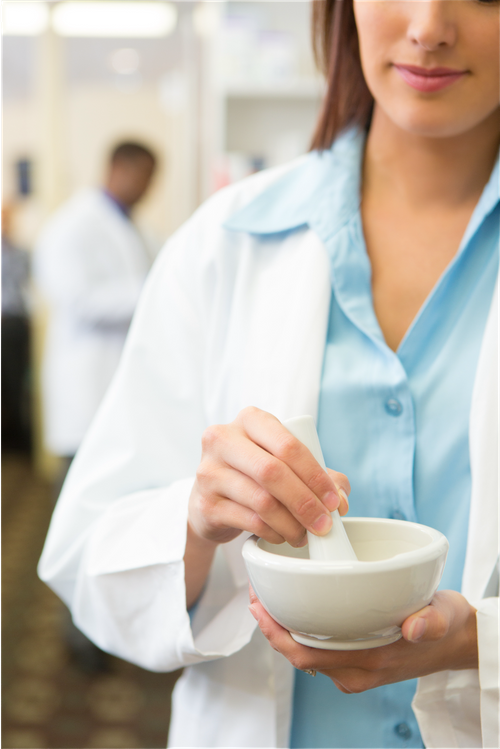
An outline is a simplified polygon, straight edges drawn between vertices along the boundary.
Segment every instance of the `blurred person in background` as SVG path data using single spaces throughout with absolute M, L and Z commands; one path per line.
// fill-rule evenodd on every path
M 102 648 L 157 672 L 186 667 L 175 687 L 169 741 L 175 747 L 451 747 L 499 747 L 498 670 L 498 324 L 500 85 L 499 2 L 313 0 L 315 40 L 329 84 L 310 154 L 284 167 L 263 171 L 215 194 L 172 238 L 154 269 L 140 302 L 117 376 L 77 456 L 55 512 L 39 568 L 40 574 L 71 607 L 76 621 Z M 330 510 L 347 511 L 348 494 L 351 516 L 392 518 L 432 526 L 448 536 L 450 547 L 440 589 L 430 603 L 401 623 L 401 639 L 383 647 L 353 651 L 324 650 L 300 645 L 265 610 L 249 589 L 241 548 L 248 532 L 276 544 L 304 545 L 306 530 L 323 536 L 331 526 Z M 306 412 L 316 416 L 328 475 L 280 421 Z
M 111 152 L 104 187 L 82 191 L 75 195 L 52 216 L 39 237 L 35 251 L 34 268 L 36 282 L 49 307 L 49 320 L 45 346 L 42 377 L 45 445 L 51 452 L 61 457 L 66 471 L 96 411 L 117 367 L 131 319 L 143 284 L 156 253 L 153 243 L 141 233 L 131 217 L 132 210 L 147 191 L 155 170 L 156 158 L 150 149 L 136 142 L 122 142 Z
M 48 450 L 61 458 L 61 471 L 55 482 L 54 493 L 58 495 L 71 462 L 115 372 L 139 295 L 158 248 L 139 229 L 132 219 L 132 211 L 145 194 L 155 173 L 156 157 L 150 149 L 139 143 L 130 141 L 117 144 L 110 156 L 103 186 L 77 193 L 51 217 L 43 230 L 35 248 L 34 269 L 36 283 L 49 309 L 49 315 L 42 370 L 42 389 L 44 440 Z M 86 670 L 99 670 L 104 662 L 99 651 L 77 630 L 68 623 L 66 639 L 75 657 Z
M 2 384 L 1 388 L 2 408 L 1 430 L 2 442 L 2 450 L 29 451 L 31 446 L 29 379 L 30 375 L 30 335 L 29 302 L 30 262 L 28 253 L 14 245 L 11 239 L 11 229 L 13 206 L 5 204 L 2 208 L 2 318 L 1 329 L 2 339 L 1 370 Z

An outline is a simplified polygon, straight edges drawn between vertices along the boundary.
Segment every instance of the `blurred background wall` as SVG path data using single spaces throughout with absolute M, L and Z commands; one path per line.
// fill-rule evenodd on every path
M 256 170 L 284 162 L 307 150 L 323 87 L 314 67 L 309 44 L 309 2 L 131 2 L 88 0 L 81 2 L 22 2 L 3 1 L 3 201 L 13 204 L 12 241 L 30 251 L 47 216 L 79 188 L 99 184 L 109 148 L 120 139 L 135 138 L 150 144 L 160 157 L 160 168 L 150 192 L 138 208 L 137 218 L 163 242 L 211 192 Z M 50 474 L 53 464 L 43 448 L 40 433 L 40 409 L 35 400 L 35 463 L 41 471 Z M 34 320 L 34 383 L 38 376 L 43 320 Z

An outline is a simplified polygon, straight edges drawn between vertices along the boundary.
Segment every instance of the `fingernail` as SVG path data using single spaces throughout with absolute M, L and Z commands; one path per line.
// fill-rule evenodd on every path
M 349 500 L 347 495 L 345 491 L 341 488 L 337 488 L 338 494 L 339 494 L 341 498 L 343 498 L 347 505 L 348 508 L 349 506 Z
M 416 642 L 420 640 L 423 636 L 425 632 L 427 627 L 427 621 L 423 618 L 417 618 L 411 623 L 408 635 L 408 640 L 411 642 Z
M 323 503 L 327 508 L 331 512 L 335 511 L 339 506 L 340 502 L 338 494 L 332 491 L 330 491 L 325 495 L 323 499 Z
M 253 605 L 249 605 L 249 610 L 253 617 L 258 621 L 258 617 L 255 609 Z
M 326 514 L 323 514 L 313 523 L 311 527 L 314 532 L 319 535 L 324 535 L 331 529 L 332 525 L 332 520 L 330 516 Z
M 307 536 L 303 536 L 305 537 L 296 545 L 297 548 L 301 548 L 307 545 L 308 541 Z

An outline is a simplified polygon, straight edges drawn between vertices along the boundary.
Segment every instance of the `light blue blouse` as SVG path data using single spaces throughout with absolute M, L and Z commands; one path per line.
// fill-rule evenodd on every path
M 468 423 L 472 389 L 479 350 L 498 270 L 499 226 L 499 165 L 498 161 L 471 219 L 458 252 L 427 299 L 395 353 L 386 345 L 372 306 L 371 269 L 364 242 L 360 211 L 360 175 L 365 136 L 351 130 L 322 155 L 312 153 L 293 171 L 232 218 L 228 226 L 262 235 L 297 230 L 308 224 L 324 242 L 331 260 L 332 299 L 319 406 L 318 430 L 327 465 L 345 473 L 351 482 L 350 515 L 400 518 L 427 524 L 442 531 L 451 543 L 441 588 L 460 590 L 465 555 L 471 483 L 468 444 Z M 389 685 L 356 695 L 341 694 L 330 680 L 319 673 L 315 679 L 298 670 L 295 680 L 291 747 L 422 747 L 421 737 L 410 705 L 417 681 Z

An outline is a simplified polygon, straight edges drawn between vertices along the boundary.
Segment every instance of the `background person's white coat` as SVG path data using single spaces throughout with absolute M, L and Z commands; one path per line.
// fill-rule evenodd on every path
M 75 453 L 106 391 L 118 365 L 127 332 L 144 282 L 153 260 L 156 248 L 99 188 L 79 193 L 59 209 L 49 221 L 36 246 L 34 268 L 36 282 L 49 307 L 49 319 L 43 360 L 42 381 L 45 441 L 47 448 L 56 454 L 69 456 Z
M 307 228 L 280 236 L 257 237 L 222 229 L 223 221 L 284 172 L 280 169 L 258 175 L 213 197 L 172 239 L 146 284 L 115 381 L 74 463 L 54 515 L 38 572 L 71 607 L 76 624 L 104 649 L 153 670 L 163 671 L 188 666 L 175 688 L 169 745 L 173 746 L 284 747 L 289 742 L 294 668 L 268 645 L 248 610 L 247 578 L 241 554 L 245 534 L 220 548 L 191 624 L 185 605 L 184 556 L 188 500 L 199 458 L 201 433 L 208 424 L 231 421 L 242 407 L 256 405 L 283 419 L 317 410 L 331 290 L 327 252 L 316 234 Z M 499 352 L 495 302 L 484 338 L 477 379 L 471 435 L 473 490 L 464 592 L 479 609 L 480 670 L 446 673 L 420 679 L 422 696 L 417 715 L 426 746 L 489 746 L 497 730 L 498 678 L 492 653 L 498 645 L 498 591 L 485 590 L 498 556 L 498 492 L 494 461 L 480 449 L 483 442 L 498 434 L 498 412 L 488 405 L 495 401 L 497 384 L 494 368 Z M 484 522 L 491 526 L 486 535 L 474 531 Z M 460 684 L 469 708 L 464 712 Z

